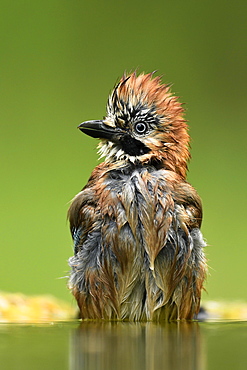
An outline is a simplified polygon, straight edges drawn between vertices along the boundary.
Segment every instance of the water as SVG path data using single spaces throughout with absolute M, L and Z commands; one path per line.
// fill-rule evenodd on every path
M 84 322 L 72 321 L 41 324 L 0 324 L 0 369 L 64 369 L 113 370 L 117 369 L 126 370 L 150 370 L 157 369 L 182 370 L 202 369 L 247 370 L 247 322 L 235 321 L 187 322 L 159 324 L 150 323 L 100 322 Z

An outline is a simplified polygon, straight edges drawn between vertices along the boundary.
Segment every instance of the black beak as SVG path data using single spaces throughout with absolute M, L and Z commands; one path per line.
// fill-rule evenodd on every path
M 94 120 L 90 121 L 86 121 L 80 124 L 78 127 L 82 132 L 94 138 L 107 139 L 111 141 L 117 141 L 119 140 L 119 136 L 120 134 L 121 136 L 122 132 L 121 130 L 107 125 L 101 120 Z

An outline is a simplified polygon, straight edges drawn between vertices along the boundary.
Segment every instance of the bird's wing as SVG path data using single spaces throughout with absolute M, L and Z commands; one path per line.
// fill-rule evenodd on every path
M 186 227 L 190 230 L 193 228 L 200 228 L 202 220 L 202 205 L 201 200 L 195 189 L 187 182 L 180 182 L 175 186 L 173 194 L 173 198 L 176 204 L 180 205 L 183 209 L 184 214 Z
M 90 187 L 85 187 L 80 193 L 76 195 L 72 202 L 68 211 L 68 217 L 70 224 L 70 228 L 72 237 L 74 241 L 74 253 L 76 254 L 79 250 L 86 238 L 91 229 L 92 229 L 95 212 L 96 205 L 96 201 L 94 195 L 94 193 Z

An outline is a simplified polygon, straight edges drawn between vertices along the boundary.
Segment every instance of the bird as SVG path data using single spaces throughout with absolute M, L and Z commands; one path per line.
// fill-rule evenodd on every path
M 99 140 L 99 154 L 104 160 L 93 171 L 86 185 L 72 200 L 68 212 L 69 223 L 74 245 L 74 255 L 69 258 L 70 273 L 68 285 L 78 304 L 80 319 L 136 321 L 154 321 L 193 320 L 199 311 L 201 295 L 207 274 L 207 261 L 204 250 L 206 243 L 200 230 L 202 219 L 202 205 L 201 200 L 195 189 L 186 181 L 186 177 L 190 155 L 190 139 L 187 122 L 184 117 L 184 109 L 178 98 L 171 91 L 171 84 L 163 84 L 161 76 L 155 76 L 155 72 L 145 74 L 134 71 L 123 75 L 108 97 L 106 117 L 101 120 L 91 120 L 81 123 L 78 127 L 81 132 Z

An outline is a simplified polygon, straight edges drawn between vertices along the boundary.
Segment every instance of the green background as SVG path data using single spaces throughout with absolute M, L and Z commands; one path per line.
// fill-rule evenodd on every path
M 246 213 L 247 205 L 246 188 L 247 176 L 246 172 L 247 60 L 247 1 L 186 1 L 182 0 L 172 1 L 98 1 L 64 0 L 21 1 L 1 1 L 0 21 L 1 55 L 0 67 L 1 83 L 1 130 L 0 134 L 1 168 L 1 227 L 0 290 L 33 294 L 50 293 L 72 302 L 71 294 L 66 287 L 66 278 L 60 279 L 68 274 L 67 260 L 73 252 L 66 216 L 69 201 L 84 186 L 91 172 L 98 162 L 96 150 L 97 141 L 87 137 L 75 128 L 83 120 L 103 118 L 108 94 L 122 73 L 138 67 L 139 71 L 149 72 L 157 69 L 163 76 L 163 82 L 173 82 L 173 91 L 185 102 L 192 140 L 192 157 L 188 179 L 198 191 L 203 200 L 204 211 L 203 232 L 208 243 L 207 254 L 209 260 L 210 272 L 204 295 L 205 299 L 247 299 L 246 278 Z

